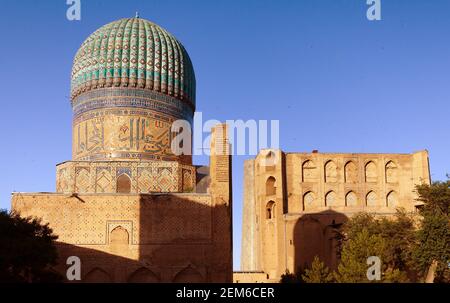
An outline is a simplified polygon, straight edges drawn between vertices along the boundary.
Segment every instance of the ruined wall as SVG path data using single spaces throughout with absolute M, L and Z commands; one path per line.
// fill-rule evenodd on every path
M 332 268 L 337 267 L 336 244 L 333 236 L 336 230 L 351 216 L 361 211 L 388 216 L 395 214 L 397 208 L 403 208 L 409 212 L 414 212 L 418 204 L 414 190 L 416 185 L 430 182 L 428 155 L 426 151 L 409 154 L 364 154 L 312 153 L 284 153 L 278 150 L 262 150 L 255 160 L 253 165 L 245 163 L 245 180 L 253 180 L 254 190 L 245 189 L 244 200 L 243 229 L 242 258 L 243 270 L 260 270 L 268 274 L 270 279 L 279 278 L 287 269 L 292 272 L 309 265 L 316 254 Z M 259 267 L 253 266 L 258 259 L 261 255 Z M 246 181 L 245 187 L 252 185 Z M 248 238 L 255 233 L 254 239 Z M 272 157 L 277 161 L 269 161 Z

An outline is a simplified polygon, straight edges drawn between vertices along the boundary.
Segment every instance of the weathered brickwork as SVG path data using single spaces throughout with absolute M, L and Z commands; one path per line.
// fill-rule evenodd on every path
M 256 158 L 245 163 L 244 176 L 244 203 L 242 249 L 242 271 L 262 271 L 268 274 L 270 280 L 278 280 L 286 270 L 293 272 L 310 264 L 316 254 L 332 268 L 337 266 L 336 244 L 333 239 L 334 231 L 353 214 L 363 211 L 379 215 L 392 216 L 398 207 L 414 213 L 418 204 L 414 190 L 416 185 L 430 182 L 428 155 L 426 151 L 409 154 L 366 154 L 310 153 L 285 153 L 279 150 L 263 150 Z

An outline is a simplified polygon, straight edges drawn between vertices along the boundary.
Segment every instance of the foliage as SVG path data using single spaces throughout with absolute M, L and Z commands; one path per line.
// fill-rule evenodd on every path
M 402 209 L 398 209 L 394 218 L 382 217 L 377 219 L 373 214 L 363 213 L 357 214 L 345 223 L 339 236 L 341 252 L 341 259 L 344 260 L 344 252 L 347 258 L 345 266 L 346 272 L 352 267 L 354 271 L 351 276 L 355 278 L 359 276 L 363 281 L 367 281 L 365 274 L 367 269 L 366 258 L 372 255 L 379 256 L 382 260 L 383 266 L 383 281 L 388 282 L 403 282 L 407 281 L 407 274 L 410 270 L 411 258 L 411 254 L 415 241 L 415 226 L 413 217 L 409 215 Z M 359 254 L 354 249 L 360 249 L 355 242 L 357 238 L 359 241 L 370 240 L 363 238 L 361 234 L 364 230 L 369 237 L 374 235 L 379 242 L 384 242 L 382 249 L 375 254 L 368 255 L 364 257 L 360 256 L 358 260 L 350 260 L 354 254 Z M 351 275 L 347 272 L 341 280 Z M 364 266 L 364 276 L 361 271 Z M 360 245 L 368 245 L 361 242 Z M 366 255 L 370 252 L 366 250 Z M 350 242 L 353 238 L 354 242 Z M 339 269 L 337 274 L 339 277 Z
M 304 274 L 302 276 L 303 281 L 307 283 L 329 283 L 333 281 L 333 276 L 330 272 L 329 268 L 320 260 L 318 256 L 315 256 L 310 269 L 306 269 Z
M 450 197 L 450 180 L 443 182 L 435 182 L 430 185 L 424 184 L 416 187 L 419 201 L 424 202 L 419 215 L 420 220 L 398 208 L 395 218 L 383 217 L 377 217 L 371 214 L 361 213 L 354 216 L 345 224 L 337 236 L 341 257 L 341 262 L 335 275 L 337 282 L 362 282 L 367 281 L 365 274 L 367 269 L 366 258 L 371 255 L 379 256 L 382 260 L 382 282 L 406 282 L 410 279 L 416 280 L 417 276 L 424 278 L 433 262 L 437 263 L 434 282 L 448 282 L 450 277 L 448 265 L 450 260 L 450 221 L 449 217 Z
M 371 234 L 367 228 L 362 228 L 362 230 L 355 232 L 349 240 L 344 244 L 341 256 L 341 261 L 334 275 L 337 282 L 342 283 L 348 283 L 369 282 L 366 275 L 368 266 L 366 262 L 369 256 L 379 256 L 383 261 L 386 257 L 386 242 L 379 234 Z
M 417 200 L 424 203 L 423 212 L 427 212 L 431 211 L 432 213 L 436 212 L 446 214 L 448 217 L 450 210 L 450 178 L 446 181 L 440 182 L 442 181 L 433 182 L 431 186 L 426 184 L 416 186 L 416 190 L 418 195 L 419 196 Z
M 57 251 L 54 242 L 57 238 L 47 224 L 43 225 L 37 218 L 23 218 L 18 214 L 13 212 L 9 213 L 0 209 L 0 282 L 55 282 L 60 281 L 60 276 L 49 269 L 51 265 L 55 265 L 57 258 Z
M 422 185 L 415 187 L 419 196 L 418 200 L 424 203 L 421 213 L 423 217 L 420 228 L 417 233 L 417 244 L 412 253 L 413 261 L 417 270 L 424 276 L 425 276 L 433 261 L 437 261 L 437 268 L 435 276 L 435 281 L 440 282 L 449 282 L 450 273 L 448 265 L 450 261 L 450 220 L 449 216 L 450 198 L 450 179 L 445 182 L 434 182 L 431 186 L 427 185 Z

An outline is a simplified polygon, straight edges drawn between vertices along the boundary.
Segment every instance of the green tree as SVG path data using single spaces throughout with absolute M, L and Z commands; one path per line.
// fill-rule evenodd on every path
M 449 282 L 450 274 L 448 265 L 450 261 L 450 220 L 449 216 L 450 200 L 450 179 L 444 182 L 435 182 L 430 185 L 422 185 L 415 187 L 419 196 L 418 200 L 424 203 L 420 213 L 423 217 L 420 228 L 417 233 L 417 242 L 412 253 L 414 263 L 416 268 L 428 282 Z
M 397 271 L 396 277 L 405 276 L 407 272 L 411 270 L 412 251 L 416 238 L 416 230 L 414 218 L 406 213 L 403 209 L 398 209 L 394 218 L 383 217 L 377 220 L 377 231 L 374 233 L 381 236 L 386 242 L 386 247 L 384 264 L 386 265 L 387 271 L 391 273 L 391 277 L 395 280 L 392 275 Z
M 348 240 L 353 239 L 365 229 L 369 235 L 375 235 L 381 237 L 385 243 L 383 253 L 383 263 L 385 270 L 386 281 L 406 281 L 406 273 L 410 271 L 411 257 L 411 253 L 415 242 L 416 232 L 414 218 L 402 209 L 398 209 L 394 218 L 382 217 L 375 217 L 374 215 L 366 213 L 361 213 L 354 216 L 345 223 L 338 237 L 340 241 L 340 250 L 342 252 Z
M 330 272 L 329 268 L 322 262 L 318 256 L 315 256 L 310 269 L 306 269 L 304 274 L 302 276 L 303 281 L 307 283 L 328 283 L 333 282 L 333 276 Z
M 342 283 L 352 283 L 369 282 L 366 275 L 368 267 L 367 263 L 367 258 L 371 256 L 376 256 L 380 257 L 382 261 L 386 258 L 385 251 L 386 253 L 386 241 L 379 235 L 375 234 L 371 234 L 367 228 L 363 228 L 362 230 L 355 233 L 352 237 L 347 240 L 343 247 L 341 255 L 341 260 L 337 271 L 334 275 L 337 282 Z
M 56 282 L 61 281 L 61 277 L 50 269 L 51 266 L 56 264 L 57 256 L 57 251 L 54 242 L 57 238 L 47 224 L 43 225 L 37 218 L 22 218 L 18 214 L 13 212 L 9 213 L 0 209 L 0 282 Z

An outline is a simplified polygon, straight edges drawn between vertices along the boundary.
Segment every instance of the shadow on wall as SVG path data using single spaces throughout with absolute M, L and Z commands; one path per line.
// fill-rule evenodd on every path
M 81 212 L 87 214 L 85 222 L 92 222 L 92 226 L 84 224 L 90 234 L 102 232 L 102 243 L 82 244 L 76 245 L 65 243 L 57 243 L 59 255 L 59 263 L 56 268 L 65 278 L 68 265 L 64 264 L 69 256 L 78 256 L 81 260 L 81 282 L 129 282 L 133 283 L 144 282 L 180 282 L 184 283 L 209 282 L 232 282 L 231 231 L 231 211 L 226 205 L 212 207 L 211 196 L 206 194 L 150 194 L 132 195 L 120 194 L 107 196 L 104 201 L 98 201 L 95 196 L 78 195 L 84 202 L 77 201 L 71 215 L 75 216 Z M 78 226 L 76 221 L 74 226 L 67 226 L 77 237 L 81 237 L 85 231 Z M 99 207 L 105 207 L 105 203 L 110 209 L 105 211 L 95 211 Z
M 294 260 L 294 269 L 303 270 L 310 267 L 313 260 L 316 255 L 332 270 L 337 269 L 339 257 L 338 252 L 338 242 L 336 238 L 336 231 L 349 219 L 345 214 L 330 210 L 302 215 L 296 222 L 293 230 Z

